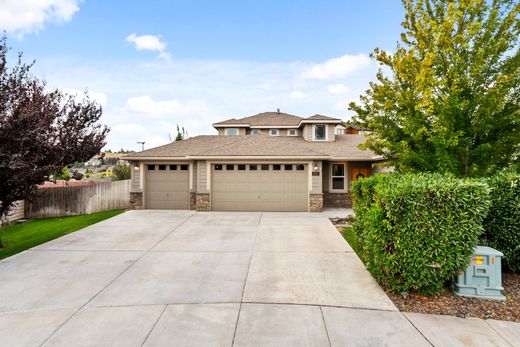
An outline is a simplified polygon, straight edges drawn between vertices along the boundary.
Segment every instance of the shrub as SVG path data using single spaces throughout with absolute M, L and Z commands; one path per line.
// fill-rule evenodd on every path
M 488 188 L 486 184 L 476 181 L 458 179 L 437 174 L 423 174 L 409 175 L 388 174 L 374 176 L 354 182 L 352 191 L 356 222 L 353 227 L 359 240 L 361 257 L 368 269 L 381 284 L 392 292 L 415 291 L 426 294 L 433 294 L 440 291 L 445 283 L 465 267 L 482 231 L 482 223 L 489 207 Z
M 131 169 L 130 165 L 123 164 L 119 164 L 115 166 L 114 166 L 112 170 L 112 180 L 116 181 L 119 180 L 127 180 L 131 178 Z
M 58 173 L 53 174 L 54 181 L 55 180 L 63 180 L 68 181 L 70 180 L 72 176 L 70 172 L 66 166 L 64 167 L 63 167 L 61 171 Z
M 482 236 L 483 242 L 494 248 L 504 253 L 503 266 L 511 271 L 520 272 L 520 174 L 511 172 L 504 172 L 488 179 L 486 181 L 490 187 L 490 196 L 491 204 L 488 215 L 484 221 L 484 233 Z

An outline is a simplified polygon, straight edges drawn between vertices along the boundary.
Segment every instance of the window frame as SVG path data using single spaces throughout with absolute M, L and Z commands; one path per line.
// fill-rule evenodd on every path
M 238 136 L 239 134 L 239 129 L 237 128 L 226 128 L 225 131 L 226 136 Z M 231 130 L 235 130 L 236 132 L 236 134 L 230 134 L 229 131 Z
M 280 136 L 280 134 L 279 129 L 270 129 L 269 131 L 269 135 L 272 136 Z M 271 133 L 274 131 L 277 133 L 275 134 Z
M 325 124 L 314 124 L 313 129 L 313 137 L 314 141 L 327 141 L 327 125 Z M 324 135 L 323 139 L 318 139 L 317 136 L 317 128 L 319 127 L 323 127 L 324 131 Z
M 298 136 L 298 129 L 288 129 L 287 131 L 287 135 L 290 136 Z M 294 134 L 291 134 L 291 131 L 294 131 Z
M 261 133 L 261 129 L 256 128 L 252 128 L 254 129 L 251 129 L 251 135 L 259 135 Z
M 345 192 L 347 189 L 347 167 L 346 163 L 339 162 L 333 163 L 335 162 L 331 163 L 329 168 L 330 172 L 330 189 L 331 191 L 340 192 Z M 334 178 L 342 178 L 343 180 L 343 187 L 342 189 L 336 188 L 334 188 Z M 343 175 L 334 175 L 334 165 L 341 165 L 343 168 Z

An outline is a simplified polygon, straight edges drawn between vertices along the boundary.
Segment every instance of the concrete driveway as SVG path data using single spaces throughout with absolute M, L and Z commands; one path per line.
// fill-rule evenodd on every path
M 0 346 L 246 346 L 335 346 L 362 345 L 430 346 L 429 342 L 410 322 L 416 318 L 421 324 L 422 315 L 408 317 L 400 313 L 372 278 L 357 257 L 324 215 L 304 213 L 197 213 L 190 211 L 147 211 L 128 212 L 32 249 L 0 262 Z M 498 335 L 483 342 L 503 342 Z

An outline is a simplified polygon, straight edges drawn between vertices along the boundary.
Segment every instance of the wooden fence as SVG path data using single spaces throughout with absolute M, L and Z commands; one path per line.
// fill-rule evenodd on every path
M 11 207 L 7 213 L 0 217 L 0 226 L 5 224 L 9 224 L 14 222 L 20 219 L 24 218 L 24 202 L 23 200 L 19 200 L 14 203 Z
M 25 218 L 40 218 L 87 214 L 97 212 L 125 208 L 129 207 L 130 180 L 123 181 L 101 182 L 93 185 L 83 186 L 66 186 L 38 189 L 39 196 L 30 201 L 26 201 L 25 206 Z

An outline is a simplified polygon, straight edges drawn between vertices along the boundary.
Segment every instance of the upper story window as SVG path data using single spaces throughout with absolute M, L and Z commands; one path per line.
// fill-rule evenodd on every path
M 317 124 L 315 125 L 314 126 L 314 139 L 317 140 L 326 140 L 326 125 L 322 124 Z
M 270 135 L 273 136 L 279 136 L 279 130 L 277 129 L 271 129 L 270 131 Z
M 236 128 L 227 128 L 225 132 L 227 134 L 225 135 L 232 136 L 237 136 L 238 134 L 238 129 Z
M 252 135 L 256 135 L 261 133 L 261 130 L 259 129 L 251 129 L 251 133 Z
M 288 131 L 288 135 L 291 136 L 297 136 L 298 134 L 298 133 L 297 129 L 289 129 Z

